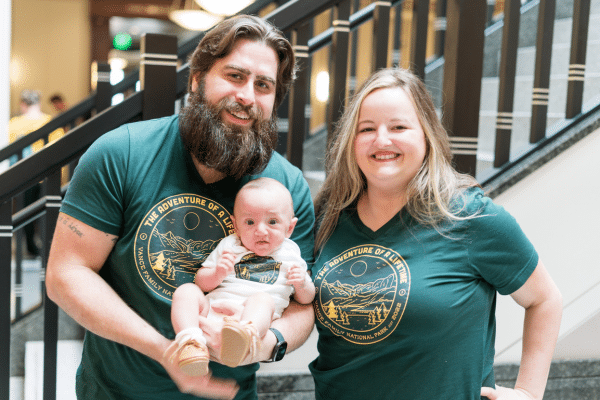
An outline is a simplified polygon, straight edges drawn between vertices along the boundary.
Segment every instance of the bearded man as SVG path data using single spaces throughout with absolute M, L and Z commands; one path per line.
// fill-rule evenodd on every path
M 295 60 L 291 46 L 280 32 L 260 18 L 243 16 L 226 20 L 206 34 L 190 60 L 189 100 L 180 115 L 125 125 L 99 138 L 80 160 L 62 205 L 50 253 L 46 276 L 48 296 L 87 330 L 81 364 L 77 372 L 76 389 L 78 399 L 172 399 L 223 398 L 256 399 L 256 362 L 281 359 L 284 335 L 290 351 L 299 347 L 311 332 L 314 320 L 312 307 L 292 303 L 273 325 L 279 336 L 270 331 L 259 346 L 260 351 L 242 367 L 228 368 L 215 361 L 210 364 L 212 375 L 193 377 L 183 374 L 170 356 L 174 335 L 170 320 L 171 295 L 179 285 L 191 281 L 202 262 L 221 239 L 234 231 L 230 218 L 236 192 L 245 182 L 260 176 L 275 178 L 284 184 L 292 194 L 298 223 L 292 237 L 301 248 L 303 256 L 309 263 L 312 259 L 314 214 L 309 188 L 300 171 L 273 151 L 276 145 L 275 112 L 294 80 Z M 199 316 L 199 324 L 205 333 L 213 358 L 220 353 L 220 326 Z

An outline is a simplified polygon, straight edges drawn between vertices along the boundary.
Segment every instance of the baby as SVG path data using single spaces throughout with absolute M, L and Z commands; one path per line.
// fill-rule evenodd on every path
M 232 219 L 236 233 L 221 240 L 199 269 L 193 282 L 182 285 L 174 292 L 171 316 L 176 336 L 175 341 L 179 347 L 177 352 L 179 367 L 188 375 L 207 375 L 209 355 L 204 336 L 198 322 L 198 315 L 224 318 L 220 359 L 222 364 L 232 367 L 238 366 L 249 354 L 253 358 L 259 342 L 266 334 L 272 320 L 279 318 L 289 303 L 290 295 L 301 304 L 311 304 L 315 295 L 315 287 L 307 271 L 307 266 L 297 245 L 289 239 L 297 222 L 294 216 L 292 198 L 287 188 L 272 178 L 259 178 L 244 185 L 236 196 Z

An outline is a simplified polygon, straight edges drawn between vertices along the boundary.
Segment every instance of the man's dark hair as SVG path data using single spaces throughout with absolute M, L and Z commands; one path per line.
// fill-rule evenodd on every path
M 201 80 L 218 59 L 228 56 L 237 41 L 243 39 L 264 43 L 275 51 L 279 59 L 274 106 L 274 113 L 283 100 L 295 78 L 296 66 L 294 53 L 291 45 L 281 32 L 268 22 L 258 17 L 245 15 L 240 15 L 228 19 L 218 24 L 205 35 L 190 58 L 190 73 L 188 83 L 188 91 L 191 91 L 192 83 L 195 77 Z
M 64 102 L 63 96 L 59 94 L 55 94 L 51 96 L 49 100 L 50 103 L 59 102 Z

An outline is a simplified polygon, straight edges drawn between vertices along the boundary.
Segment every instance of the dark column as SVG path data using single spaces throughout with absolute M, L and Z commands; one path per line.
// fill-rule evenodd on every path
M 98 113 L 102 111 L 111 106 L 113 93 L 112 90 L 112 86 L 110 82 L 110 73 L 111 69 L 109 64 L 105 62 L 97 62 L 94 66 L 96 73 L 96 112 Z
M 44 357 L 43 400 L 56 400 L 57 362 L 58 322 L 58 306 L 48 298 L 45 289 L 45 279 L 41 282 L 44 295 Z M 42 236 L 43 243 L 42 256 L 42 263 L 44 270 L 46 270 L 50 247 L 55 228 L 61 202 L 60 190 L 61 178 L 61 170 L 59 169 L 48 177 L 45 181 L 44 187 L 45 203 L 45 213 Z
M 498 110 L 496 125 L 496 134 L 494 167 L 498 168 L 509 161 L 510 155 L 510 148 L 513 119 L 513 113 L 514 93 L 516 66 L 518 43 L 521 0 L 506 0 L 505 5 L 503 34 L 499 78 L 499 87 Z
M 487 4 L 485 0 L 449 0 L 447 6 L 447 26 L 445 48 L 445 65 L 443 83 L 443 122 L 450 135 L 451 143 L 455 166 L 459 171 L 475 175 L 480 102 L 483 55 L 484 32 Z
M 410 59 L 411 63 L 411 70 L 423 80 L 425 79 L 426 50 L 427 44 L 427 32 L 429 12 L 429 0 L 415 0 L 413 4 L 413 13 L 411 33 L 411 55 Z
M 383 1 L 377 1 L 373 13 L 373 42 L 372 46 L 373 50 L 373 60 L 372 58 L 373 71 L 383 68 L 387 66 L 389 34 L 391 2 Z
M 585 77 L 585 69 L 587 45 L 590 10 L 590 0 L 574 0 L 573 24 L 571 46 L 569 73 L 567 95 L 566 118 L 572 118 L 581 112 Z
M 342 115 L 346 96 L 347 69 L 347 65 L 349 58 L 349 41 L 350 25 L 349 20 L 351 5 L 350 0 L 343 0 L 333 8 L 333 30 L 329 74 L 330 85 L 329 96 L 329 100 L 327 110 L 327 119 L 328 133 L 327 148 L 329 148 L 334 138 L 334 125 Z
M 10 365 L 10 338 L 11 320 L 10 309 L 11 301 L 10 297 L 11 287 L 11 260 L 12 222 L 12 199 L 0 204 L 0 255 L 0 273 L 2 274 L 0 278 L 0 310 L 0 360 L 3 360 L 0 364 L 0 398 L 9 399 Z
M 141 90 L 143 91 L 143 119 L 146 120 L 168 116 L 173 114 L 176 97 L 177 41 L 176 37 L 171 35 L 149 34 L 144 34 L 141 40 L 141 52 L 140 75 Z
M 289 93 L 289 120 L 287 146 L 286 154 L 289 161 L 298 168 L 302 169 L 303 155 L 303 144 L 308 131 L 308 124 L 305 110 L 308 103 L 309 84 L 311 74 L 308 41 L 311 37 L 312 30 L 311 23 L 306 23 L 294 30 L 292 34 L 292 43 L 298 65 L 297 78 Z
M 403 3 L 400 3 L 395 6 L 395 13 L 393 27 L 394 27 L 393 44 L 393 52 L 392 67 L 399 67 L 401 59 L 401 51 L 402 43 L 401 39 L 402 21 Z
M 91 27 L 91 58 L 90 63 L 96 60 L 108 60 L 108 56 L 112 46 L 109 28 L 109 17 L 97 15 L 90 15 Z
M 545 138 L 546 134 L 547 116 L 549 100 L 549 91 L 552 45 L 555 11 L 555 0 L 544 0 L 539 2 L 538 28 L 537 32 L 536 49 L 536 58 L 532 99 L 532 113 L 530 135 L 530 143 L 536 143 Z
M 443 56 L 444 47 L 445 43 L 446 25 L 447 24 L 446 17 L 446 0 L 437 0 L 436 5 L 435 36 L 436 34 L 435 43 L 435 54 L 437 58 Z

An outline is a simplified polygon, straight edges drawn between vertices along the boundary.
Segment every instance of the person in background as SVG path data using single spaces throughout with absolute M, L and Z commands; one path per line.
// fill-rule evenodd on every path
M 430 96 L 421 80 L 409 71 L 398 69 L 384 69 L 373 74 L 359 89 L 342 116 L 326 164 L 328 175 L 315 201 L 317 224 L 314 265 L 312 273 L 317 291 L 314 305 L 318 334 L 318 356 L 309 366 L 315 381 L 317 400 L 375 398 L 383 400 L 456 399 L 542 399 L 561 320 L 562 300 L 560 293 L 534 248 L 512 216 L 487 197 L 474 179 L 453 169 L 448 136 L 439 119 Z M 495 387 L 494 375 L 495 303 L 497 292 L 511 297 L 525 309 L 522 359 L 515 388 Z
M 50 97 L 49 102 L 53 107 L 56 113 L 59 114 L 67 110 L 69 108 L 68 107 L 62 95 L 58 93 L 56 93 Z
M 20 97 L 20 115 L 14 117 L 9 120 L 9 144 L 41 128 L 53 118 L 49 115 L 41 111 L 41 95 L 39 91 L 33 90 L 22 90 Z M 35 238 L 36 223 L 32 222 L 25 226 L 24 229 L 26 239 L 27 257 L 37 257 L 41 254 Z M 40 194 L 40 185 L 36 184 L 24 192 L 23 197 L 23 207 L 28 206 L 39 198 Z M 29 146 L 25 147 L 22 152 L 22 159 L 41 149 L 44 145 L 44 140 L 40 139 Z M 56 140 L 64 135 L 64 130 L 60 128 L 49 134 L 48 141 L 51 142 Z M 18 158 L 15 154 L 10 160 L 11 165 L 17 162 Z
M 279 180 L 291 193 L 298 222 L 291 237 L 298 245 L 306 262 L 312 263 L 314 211 L 309 187 L 300 170 L 274 151 L 277 140 L 276 113 L 295 77 L 295 59 L 292 46 L 282 33 L 260 17 L 237 16 L 223 21 L 207 32 L 190 58 L 189 99 L 179 115 L 128 124 L 107 133 L 97 140 L 80 159 L 62 205 L 53 240 L 46 275 L 47 295 L 86 329 L 82 359 L 77 375 L 76 390 L 79 399 L 102 399 L 187 400 L 205 398 L 257 399 L 256 373 L 259 361 L 281 359 L 286 340 L 290 350 L 298 348 L 309 336 L 314 324 L 313 307 L 292 302 L 272 325 L 281 335 L 268 331 L 261 343 L 259 352 L 240 367 L 230 368 L 219 363 L 221 326 L 198 315 L 198 324 L 202 329 L 213 360 L 210 365 L 212 374 L 191 377 L 182 372 L 169 350 L 175 336 L 170 317 L 173 292 L 182 284 L 192 282 L 198 268 L 221 239 L 234 232 L 231 215 L 236 194 L 247 181 L 263 176 Z

